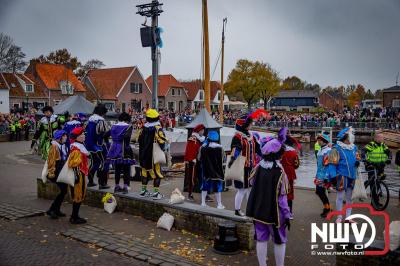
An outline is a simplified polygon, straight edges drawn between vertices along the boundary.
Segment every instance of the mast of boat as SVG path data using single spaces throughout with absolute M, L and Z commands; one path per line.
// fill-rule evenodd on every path
M 202 0 L 203 16 L 203 30 L 204 38 L 203 36 L 204 64 L 204 92 L 205 96 L 204 103 L 206 109 L 210 114 L 211 112 L 210 99 L 210 67 L 209 48 L 209 44 L 208 23 L 208 15 L 207 0 Z
M 220 94 L 219 113 L 219 121 L 221 125 L 223 125 L 224 119 L 224 114 L 223 116 L 224 108 L 224 53 L 225 33 L 225 29 L 227 21 L 227 18 L 224 18 L 223 21 L 222 38 L 221 45 L 221 87 Z

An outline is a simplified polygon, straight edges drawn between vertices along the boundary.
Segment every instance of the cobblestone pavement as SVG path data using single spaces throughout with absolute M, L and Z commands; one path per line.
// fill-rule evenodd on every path
M 15 220 L 28 217 L 38 216 L 40 215 L 44 215 L 44 211 L 23 207 L 18 206 L 14 206 L 10 204 L 4 203 L 0 203 L 0 217 L 10 220 Z
M 0 219 L 0 265 L 5 266 L 11 266 L 30 265 L 34 266 L 57 265 L 102 265 L 106 266 L 115 265 L 148 265 L 138 260 L 129 257 L 121 256 L 103 249 L 81 243 L 62 236 L 56 231 L 43 229 L 31 218 L 27 218 L 15 221 L 11 221 Z M 44 216 L 40 218 L 46 219 Z
M 67 237 L 70 237 L 79 241 L 86 243 L 94 244 L 97 247 L 113 252 L 137 259 L 138 260 L 147 262 L 152 265 L 175 265 L 184 266 L 197 265 L 190 262 L 170 253 L 162 251 L 132 237 L 130 237 L 124 234 L 117 234 L 102 227 L 98 226 L 87 225 L 85 226 L 63 232 L 61 234 Z
M 20 219 L 15 221 L 0 220 L 0 239 L 7 239 L 0 241 L 0 265 L 14 258 L 23 256 L 26 262 L 30 262 L 29 256 L 43 257 L 50 248 L 50 254 L 62 261 L 78 261 L 74 255 L 84 257 L 85 265 L 105 265 L 107 260 L 107 265 L 124 265 L 128 262 L 132 265 L 145 265 L 146 263 L 102 249 L 92 244 L 80 242 L 55 234 L 78 228 L 69 224 L 67 218 L 51 220 L 44 216 Z M 101 209 L 82 206 L 81 216 L 88 219 L 89 225 L 102 227 L 116 234 L 124 234 L 139 240 L 160 252 L 170 252 L 187 259 L 191 259 L 202 256 L 204 265 L 258 265 L 254 251 L 246 252 L 231 256 L 218 255 L 212 252 L 212 240 L 174 229 L 170 232 L 155 228 L 155 223 L 124 213 L 118 212 L 108 215 Z M 26 153 L 29 142 L 0 143 L 0 193 L 3 202 L 45 210 L 50 206 L 51 202 L 46 200 L 38 199 L 36 193 L 36 179 L 40 173 L 43 166 L 41 161 Z M 295 193 L 294 208 L 295 218 L 292 222 L 291 230 L 288 234 L 285 265 L 336 265 L 336 260 L 334 256 L 310 256 L 310 248 L 311 222 L 319 223 L 323 221 L 318 217 L 322 207 L 318 198 L 312 190 L 297 189 Z M 182 180 L 178 178 L 163 181 L 161 189 L 168 196 L 173 189 L 182 187 Z M 390 216 L 391 220 L 397 220 L 400 215 L 400 210 L 397 199 L 392 199 L 386 211 Z M 223 194 L 223 204 L 232 211 L 233 205 L 234 191 L 230 191 Z M 273 246 L 270 242 L 268 249 L 269 265 L 274 265 Z M 383 222 L 376 221 L 378 239 L 382 238 Z M 70 213 L 71 204 L 63 204 L 62 208 L 64 212 Z M 43 263 L 35 264 L 32 257 L 32 263 L 23 265 L 47 265 L 44 260 L 36 260 Z M 140 184 L 132 181 L 132 189 L 136 190 L 140 189 Z M 331 204 L 335 204 L 335 193 L 329 193 Z M 50 247 L 44 240 L 54 242 Z M 58 255 L 56 249 L 63 250 Z M 63 246 L 68 246 L 66 253 Z M 22 265 L 10 263 L 5 265 Z M 200 196 L 196 195 L 197 201 Z M 215 202 L 210 204 L 214 207 Z M 35 231 L 28 235 L 31 230 Z M 81 265 L 72 263 L 71 265 Z M 44 238 L 45 233 L 48 237 Z

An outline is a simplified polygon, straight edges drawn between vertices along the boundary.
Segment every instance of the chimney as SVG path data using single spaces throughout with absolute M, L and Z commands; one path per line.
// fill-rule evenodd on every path
M 28 67 L 25 72 L 27 74 L 32 74 L 36 80 L 37 76 L 38 77 L 36 70 L 36 66 L 38 61 L 36 60 L 31 59 Z

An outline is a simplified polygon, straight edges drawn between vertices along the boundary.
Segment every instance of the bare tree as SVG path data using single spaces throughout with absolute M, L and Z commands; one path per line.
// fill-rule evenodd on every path
M 101 60 L 95 59 L 90 59 L 92 60 L 88 60 L 82 67 L 77 70 L 76 74 L 79 78 L 83 78 L 89 71 L 95 69 L 99 69 L 105 66 L 105 65 Z
M 24 70 L 24 69 L 27 64 L 24 60 L 26 55 L 22 51 L 21 47 L 14 44 L 12 38 L 6 34 L 0 33 L 0 71 L 16 73 L 15 72 Z

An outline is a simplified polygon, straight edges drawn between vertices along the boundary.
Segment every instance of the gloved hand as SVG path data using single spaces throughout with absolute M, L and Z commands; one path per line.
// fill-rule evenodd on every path
M 235 160 L 235 159 L 231 157 L 231 158 L 228 164 L 228 168 L 230 168 L 234 162 Z
M 391 164 L 391 160 L 389 159 L 388 160 L 387 159 L 385 163 L 387 164 L 385 165 L 390 165 Z
M 290 225 L 291 227 L 290 223 L 290 219 L 288 218 L 286 218 L 284 223 L 284 227 L 288 229 L 289 232 L 290 230 Z
M 355 163 L 355 167 L 357 167 L 357 169 L 360 165 L 360 161 L 356 161 Z
M 36 140 L 32 140 L 30 148 L 33 149 L 34 145 L 36 144 Z

